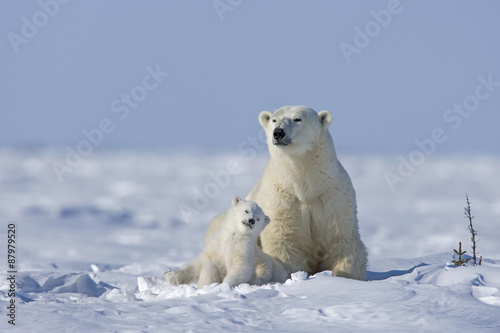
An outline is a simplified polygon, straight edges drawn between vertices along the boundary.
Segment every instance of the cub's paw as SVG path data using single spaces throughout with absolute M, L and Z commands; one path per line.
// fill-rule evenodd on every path
M 181 281 L 180 271 L 173 270 L 171 271 L 167 271 L 164 275 L 165 278 L 169 284 L 176 286 L 177 286 L 183 283 Z

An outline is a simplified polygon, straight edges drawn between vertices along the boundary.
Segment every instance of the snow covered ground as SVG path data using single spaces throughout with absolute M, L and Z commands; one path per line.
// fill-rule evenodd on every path
M 331 277 L 330 272 L 322 272 L 308 278 L 300 271 L 284 284 L 271 284 L 259 287 L 246 285 L 231 288 L 225 284 L 209 286 L 200 290 L 192 286 L 170 287 L 162 278 L 163 272 L 188 262 L 200 251 L 205 228 L 212 216 L 229 206 L 233 195 L 245 196 L 259 176 L 267 160 L 266 152 L 244 156 L 235 152 L 222 154 L 109 151 L 93 152 L 59 182 L 51 166 L 53 160 L 64 164 L 65 155 L 59 150 L 4 150 L 0 151 L 0 252 L 0 280 L 0 331 L 10 329 L 7 306 L 10 302 L 6 242 L 9 222 L 16 225 L 16 261 L 17 269 L 16 328 L 22 332 L 175 331 L 193 332 L 214 331 L 277 331 L 322 332 L 335 327 L 338 331 L 401 332 L 496 332 L 500 331 L 500 179 L 497 175 L 500 165 L 500 158 L 488 156 L 431 156 L 392 191 L 384 178 L 385 171 L 396 172 L 399 162 L 397 155 L 338 154 L 350 174 L 357 192 L 361 236 L 369 251 L 370 264 L 366 282 Z M 480 235 L 479 249 L 484 263 L 479 267 L 456 267 L 450 264 L 460 240 L 470 255 L 469 237 L 463 212 L 466 192 L 471 199 L 475 225 Z

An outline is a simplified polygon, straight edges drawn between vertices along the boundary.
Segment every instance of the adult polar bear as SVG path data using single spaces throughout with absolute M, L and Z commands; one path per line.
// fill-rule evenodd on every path
M 332 138 L 328 130 L 332 117 L 329 111 L 316 112 L 305 106 L 285 106 L 272 113 L 263 110 L 259 116 L 259 121 L 266 133 L 270 159 L 262 175 L 246 199 L 257 202 L 271 219 L 271 223 L 265 228 L 260 237 L 262 249 L 280 261 L 288 272 L 305 271 L 310 274 L 329 269 L 333 275 L 363 280 L 365 276 L 367 260 L 366 250 L 360 238 L 358 227 L 355 192 L 348 174 L 337 159 Z M 214 218 L 206 232 L 205 242 L 218 230 L 226 212 Z

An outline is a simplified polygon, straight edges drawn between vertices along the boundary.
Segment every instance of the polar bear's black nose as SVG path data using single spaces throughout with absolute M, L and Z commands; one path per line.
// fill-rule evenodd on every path
M 284 130 L 281 128 L 276 128 L 273 133 L 273 136 L 275 140 L 279 141 L 284 138 L 286 134 Z
M 255 223 L 255 220 L 252 218 L 251 219 L 250 218 L 248 222 L 252 227 Z

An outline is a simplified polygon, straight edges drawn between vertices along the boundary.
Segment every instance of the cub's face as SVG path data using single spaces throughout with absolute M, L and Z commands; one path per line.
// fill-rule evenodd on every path
M 270 222 L 270 218 L 265 215 L 263 211 L 258 204 L 252 201 L 247 201 L 235 196 L 232 202 L 231 212 L 232 214 L 231 219 L 231 223 L 236 223 L 237 230 L 242 233 L 247 234 L 251 234 L 257 237 L 261 232 L 264 228 Z
M 312 149 L 319 138 L 329 126 L 331 122 L 332 116 L 329 111 L 322 111 L 318 113 L 311 109 L 305 106 L 285 106 L 272 113 L 266 111 L 262 111 L 259 116 L 259 122 L 265 130 L 270 149 L 274 149 L 279 152 L 301 154 L 306 152 Z

